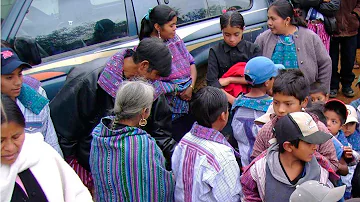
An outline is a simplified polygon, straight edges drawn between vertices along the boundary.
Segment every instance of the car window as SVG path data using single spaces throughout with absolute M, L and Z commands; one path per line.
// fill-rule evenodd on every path
M 1 0 L 1 24 L 5 18 L 6 19 L 10 12 L 13 5 L 15 1 L 16 0 Z
M 40 49 L 41 58 L 45 58 L 60 54 L 64 54 L 70 51 L 84 48 L 108 41 L 117 40 L 128 35 L 128 28 L 124 0 L 33 0 L 25 17 L 15 37 L 27 37 L 35 39 Z
M 194 0 L 170 0 L 168 5 L 178 12 L 178 25 L 213 17 L 218 16 L 222 14 L 222 10 L 227 9 L 234 6 L 238 10 L 245 10 L 250 8 L 251 4 L 251 0 Z

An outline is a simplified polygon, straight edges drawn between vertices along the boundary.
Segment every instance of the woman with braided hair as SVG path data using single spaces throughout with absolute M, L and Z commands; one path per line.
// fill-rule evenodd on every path
M 104 117 L 92 133 L 93 138 L 91 146 L 90 159 L 90 167 L 94 181 L 96 201 L 173 201 L 173 196 L 175 183 L 171 172 L 166 170 L 165 165 L 165 159 L 161 150 L 157 145 L 155 140 L 144 130 L 139 127 L 146 126 L 154 98 L 154 88 L 148 83 L 141 81 L 126 81 L 121 84 L 116 94 L 115 103 L 113 110 L 114 116 L 110 116 Z

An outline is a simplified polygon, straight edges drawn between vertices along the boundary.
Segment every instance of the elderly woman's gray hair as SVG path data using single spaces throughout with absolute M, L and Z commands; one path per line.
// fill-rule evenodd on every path
M 151 109 L 154 97 L 154 89 L 152 85 L 143 81 L 125 81 L 119 88 L 116 95 L 114 108 L 113 111 L 119 120 L 131 119 L 139 115 L 144 108 L 148 108 Z

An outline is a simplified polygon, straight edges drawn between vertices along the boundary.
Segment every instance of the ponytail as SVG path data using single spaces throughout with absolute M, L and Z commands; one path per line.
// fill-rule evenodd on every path
M 143 18 L 141 22 L 141 26 L 139 35 L 139 39 L 142 40 L 143 38 L 150 37 L 151 34 L 154 30 L 154 26 L 156 23 L 162 26 L 172 20 L 178 14 L 171 7 L 164 5 L 159 5 L 152 8 L 151 8 Z

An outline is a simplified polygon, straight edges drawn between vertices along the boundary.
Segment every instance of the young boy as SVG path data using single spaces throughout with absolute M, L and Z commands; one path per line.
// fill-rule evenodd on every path
M 339 100 L 333 99 L 328 101 L 325 105 L 324 114 L 326 118 L 327 122 L 327 126 L 329 130 L 334 137 L 332 140 L 334 144 L 339 162 L 340 162 L 338 172 L 341 176 L 342 182 L 347 186 L 345 194 L 345 199 L 350 198 L 351 194 L 351 181 L 355 168 L 354 164 L 357 164 L 358 156 L 356 152 L 352 150 L 352 146 L 349 143 L 344 133 L 341 129 L 343 125 L 347 119 L 349 112 L 345 104 Z
M 294 112 L 299 112 L 307 106 L 310 87 L 308 84 L 306 79 L 301 71 L 297 69 L 289 69 L 287 70 L 280 71 L 280 73 L 275 79 L 273 87 L 273 106 L 275 113 L 271 115 L 271 120 L 265 124 L 259 132 L 256 138 L 253 149 L 252 158 L 257 157 L 262 152 L 266 150 L 270 145 L 269 141 L 275 137 L 272 130 L 275 124 L 280 118 L 285 116 L 289 113 Z M 337 171 L 338 163 L 334 146 L 331 140 L 319 145 L 318 152 L 329 160 L 332 169 Z M 310 114 L 316 123 L 319 130 L 324 132 L 328 132 L 328 130 L 324 124 L 314 115 Z
M 29 64 L 22 62 L 14 51 L 10 48 L 1 48 L 1 93 L 6 94 L 16 102 L 24 115 L 26 123 L 25 130 L 28 133 L 33 133 L 40 132 L 43 134 L 45 141 L 50 145 L 62 156 L 62 152 L 58 143 L 58 139 L 50 116 L 49 101 L 47 98 L 45 90 L 40 86 L 33 86 L 23 83 L 23 77 L 22 73 L 23 69 L 32 68 Z
M 329 100 L 329 96 L 328 89 L 326 88 L 318 82 L 316 82 L 310 85 L 310 92 L 311 102 L 314 103 L 320 102 L 325 103 Z
M 350 105 L 346 105 L 348 113 L 348 115 L 345 123 L 342 127 L 342 131 L 343 131 L 346 137 L 348 142 L 352 145 L 352 149 L 358 152 L 360 152 L 360 132 L 358 128 L 358 125 L 359 123 L 356 109 L 354 107 Z
M 264 201 L 268 202 L 289 201 L 290 196 L 294 191 L 297 186 L 309 180 L 314 180 L 319 181 L 324 184 L 332 185 L 329 180 L 329 172 L 319 164 L 315 156 L 317 145 L 322 144 L 331 139 L 331 135 L 319 130 L 315 122 L 310 115 L 304 112 L 294 112 L 286 115 L 277 121 L 273 129 L 276 136 L 277 143 L 272 144 L 270 148 L 255 159 L 245 170 L 242 176 L 241 181 L 245 201 Z
M 241 162 L 243 167 L 250 163 L 250 156 L 252 152 L 252 148 L 255 141 L 255 138 L 260 128 L 258 125 L 254 124 L 254 120 L 265 114 L 265 113 L 272 102 L 272 98 L 271 96 L 274 79 L 277 75 L 280 69 L 285 69 L 284 65 L 275 65 L 271 59 L 261 56 L 249 60 L 245 67 L 245 79 L 251 86 L 250 92 L 244 95 L 239 95 L 233 104 L 232 108 L 235 112 L 232 122 L 232 127 L 234 136 L 237 141 L 240 155 L 241 155 Z
M 228 120 L 229 113 L 228 110 L 228 102 L 225 93 L 218 88 L 207 86 L 198 91 L 194 96 L 191 106 L 191 110 L 196 120 L 191 130 L 183 137 L 174 151 L 172 158 L 172 168 L 176 180 L 175 195 L 175 201 L 197 201 L 204 201 L 208 202 L 215 201 L 240 201 L 241 194 L 240 175 L 240 170 L 234 154 L 235 152 L 226 139 L 220 132 L 225 126 Z

